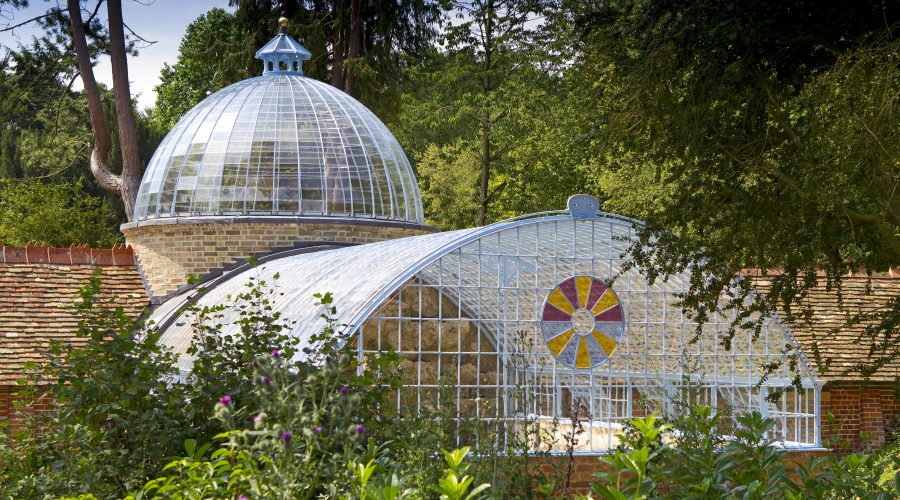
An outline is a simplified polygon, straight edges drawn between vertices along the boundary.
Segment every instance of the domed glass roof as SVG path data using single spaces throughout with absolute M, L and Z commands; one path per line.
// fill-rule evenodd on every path
M 282 32 L 256 55 L 265 62 L 265 75 L 238 82 L 211 95 L 186 114 L 167 135 L 151 159 L 140 186 L 134 216 L 135 221 L 170 217 L 214 215 L 291 215 L 372 218 L 423 224 L 423 209 L 414 173 L 397 140 L 380 120 L 361 103 L 330 85 L 302 76 L 301 61 L 309 56 L 297 42 Z

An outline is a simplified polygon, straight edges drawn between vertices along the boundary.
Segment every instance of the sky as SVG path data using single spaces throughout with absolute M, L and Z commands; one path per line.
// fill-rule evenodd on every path
M 174 64 L 177 60 L 179 44 L 189 23 L 213 7 L 218 7 L 230 10 L 227 0 L 124 0 L 123 5 L 123 18 L 125 23 L 144 39 L 158 42 L 140 50 L 138 56 L 129 58 L 129 76 L 132 94 L 138 101 L 140 108 L 152 107 L 155 102 L 154 88 L 159 82 L 159 75 L 164 63 Z M 30 0 L 28 9 L 14 10 L 6 6 L 0 7 L 0 29 L 14 25 L 43 13 L 58 3 L 64 5 L 66 0 Z M 33 37 L 41 35 L 42 31 L 33 24 L 12 31 L 0 33 L 0 46 L 13 48 L 30 43 Z M 105 56 L 94 69 L 97 80 L 111 86 L 109 59 Z M 95 1 L 90 0 L 87 4 L 92 9 Z M 101 9 L 104 19 L 106 10 L 105 4 Z M 75 83 L 80 89 L 80 80 Z

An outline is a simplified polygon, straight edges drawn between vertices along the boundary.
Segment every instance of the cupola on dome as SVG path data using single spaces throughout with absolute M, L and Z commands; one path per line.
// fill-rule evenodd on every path
M 140 187 L 133 220 L 138 221 L 171 217 L 241 215 L 329 216 L 376 219 L 423 224 L 423 212 L 419 190 L 411 167 L 397 140 L 380 120 L 360 102 L 330 85 L 302 76 L 302 61 L 310 58 L 309 52 L 283 30 L 255 55 L 264 62 L 264 75 L 236 83 L 209 96 L 186 114 L 166 136 L 149 163 Z

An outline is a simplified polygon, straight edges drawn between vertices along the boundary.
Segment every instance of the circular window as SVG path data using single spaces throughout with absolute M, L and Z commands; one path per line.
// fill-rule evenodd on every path
M 593 368 L 607 361 L 617 347 L 623 336 L 625 329 L 623 310 L 618 297 L 608 285 L 599 279 L 588 276 L 574 276 L 558 284 L 547 296 L 541 314 L 541 330 L 546 345 L 560 363 L 575 368 Z

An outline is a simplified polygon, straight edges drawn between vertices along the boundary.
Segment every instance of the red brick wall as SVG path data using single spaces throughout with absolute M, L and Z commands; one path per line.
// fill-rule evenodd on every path
M 600 459 L 596 456 L 574 456 L 573 473 L 570 485 L 570 494 L 586 494 L 590 491 L 590 487 L 595 473 L 601 469 Z M 568 457 L 541 458 L 535 459 L 543 461 L 541 465 L 543 472 L 549 476 L 556 474 L 556 479 L 558 486 L 557 492 L 561 493 L 564 481 Z M 788 452 L 784 458 L 789 470 L 793 470 L 799 465 L 806 465 L 811 456 L 821 456 L 827 453 L 823 451 L 812 451 L 810 452 Z
M 873 382 L 863 389 L 859 384 L 829 384 L 823 389 L 821 406 L 823 443 L 841 453 L 860 451 L 868 445 L 879 446 L 894 439 L 888 426 L 893 419 L 900 418 L 900 402 L 894 395 L 893 383 L 877 383 Z
M 0 385 L 0 425 L 2 428 L 0 431 L 5 432 L 15 431 L 21 421 L 19 417 L 23 412 L 39 412 L 41 413 L 49 411 L 50 401 L 48 397 L 40 397 L 25 408 L 17 409 L 15 405 L 15 401 L 21 388 L 20 386 L 4 386 Z

